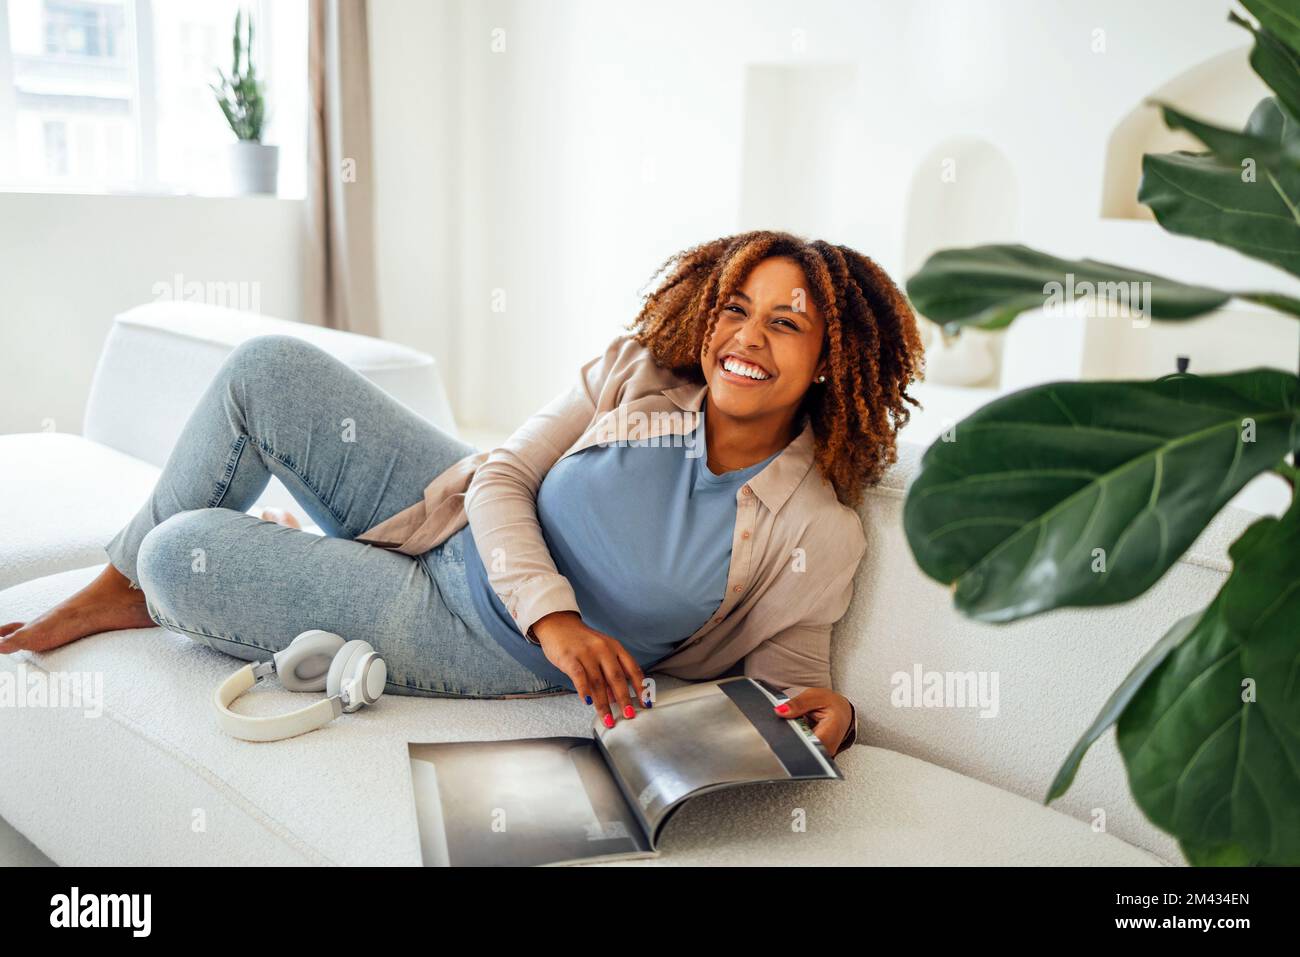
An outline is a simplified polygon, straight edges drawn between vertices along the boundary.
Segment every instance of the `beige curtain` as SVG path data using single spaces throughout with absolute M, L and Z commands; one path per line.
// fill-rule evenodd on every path
M 309 119 L 307 207 L 308 245 L 305 267 L 304 319 L 330 327 L 370 335 L 379 334 L 374 252 L 372 140 L 371 135 L 367 0 L 309 0 L 309 49 L 308 60 L 311 112 Z

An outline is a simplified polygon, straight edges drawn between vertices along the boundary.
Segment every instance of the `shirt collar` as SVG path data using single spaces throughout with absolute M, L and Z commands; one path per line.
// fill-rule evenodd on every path
M 802 420 L 802 428 L 798 436 L 767 466 L 747 483 L 752 490 L 769 510 L 776 513 L 800 484 L 814 463 L 815 437 L 810 416 L 805 413 Z M 683 411 L 700 413 L 707 390 L 707 385 L 687 382 L 660 391 Z

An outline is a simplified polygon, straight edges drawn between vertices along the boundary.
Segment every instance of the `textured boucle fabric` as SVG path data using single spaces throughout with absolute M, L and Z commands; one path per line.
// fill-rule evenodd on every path
M 6 764 L 0 779 L 0 814 L 60 865 L 420 864 L 405 743 L 587 733 L 590 711 L 574 697 L 486 701 L 390 697 L 315 732 L 283 742 L 252 745 L 220 734 L 209 702 L 213 687 L 241 663 L 161 628 L 96 635 L 47 654 L 0 655 L 0 669 L 101 673 L 104 710 L 96 717 L 71 708 L 0 708 L 0 736 L 6 743 Z M 755 786 L 701 796 L 688 804 L 666 828 L 657 864 L 1099 864 L 1144 865 L 1161 863 L 1154 856 L 1068 815 L 919 758 L 861 744 L 840 755 L 845 782 Z M 99 569 L 89 568 L 39 579 L 0 593 L 0 619 L 27 618 L 86 583 Z M 273 686 L 241 698 L 240 709 L 254 715 L 286 710 L 304 699 Z

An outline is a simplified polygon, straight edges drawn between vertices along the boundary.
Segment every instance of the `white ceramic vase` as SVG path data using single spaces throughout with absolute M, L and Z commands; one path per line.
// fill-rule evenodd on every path
M 968 387 L 993 385 L 997 364 L 993 349 L 992 334 L 980 329 L 965 329 L 955 337 L 946 336 L 936 325 L 932 338 L 925 351 L 926 381 L 944 385 Z
M 263 144 L 259 142 L 241 140 L 231 146 L 230 156 L 232 185 L 236 194 L 277 194 L 279 153 L 278 146 Z

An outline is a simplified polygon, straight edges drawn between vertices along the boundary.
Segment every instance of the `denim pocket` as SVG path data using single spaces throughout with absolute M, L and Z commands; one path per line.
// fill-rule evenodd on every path
M 451 535 L 439 545 L 435 547 L 425 554 L 433 561 L 459 563 L 465 563 L 466 531 L 469 526 L 467 525 Z

